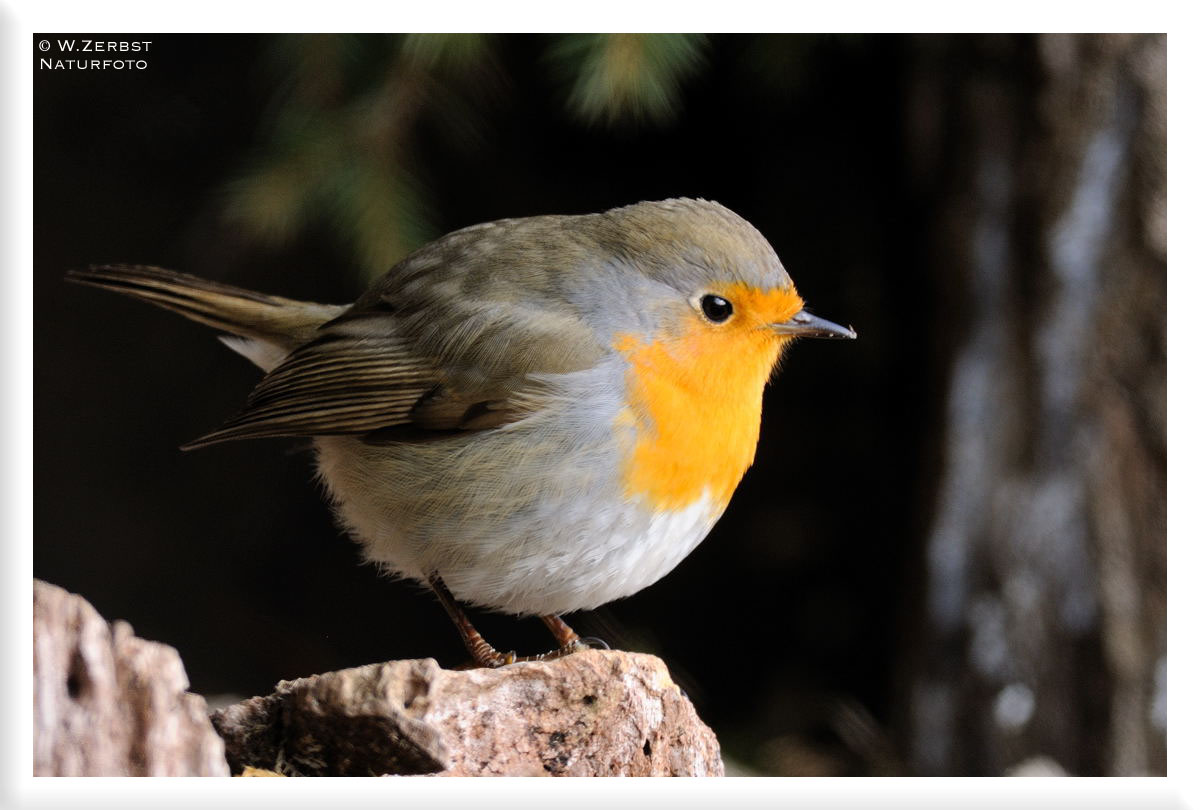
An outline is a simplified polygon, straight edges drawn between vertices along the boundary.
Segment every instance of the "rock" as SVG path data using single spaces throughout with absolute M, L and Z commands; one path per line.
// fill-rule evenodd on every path
M 132 775 L 229 776 L 221 741 L 208 720 L 204 698 L 186 691 L 188 682 L 179 654 L 171 647 L 135 637 L 129 624 L 118 621 L 110 626 L 85 599 L 54 586 L 34 579 L 33 609 L 34 649 L 34 774 L 39 776 Z
M 446 671 L 431 659 L 386 662 L 279 683 L 273 694 L 242 701 L 209 715 L 204 698 L 187 692 L 188 681 L 178 654 L 171 647 L 137 638 L 126 622 L 107 623 L 83 598 L 35 579 L 34 588 L 34 775 L 228 775 L 232 772 L 248 776 L 295 775 L 724 775 L 718 743 L 657 657 L 614 651 L 585 651 L 553 661 L 515 664 L 496 670 Z
M 244 701 L 213 713 L 213 722 L 226 744 L 226 755 L 233 772 L 255 767 L 291 775 L 370 775 L 403 774 L 470 775 L 724 775 L 717 739 L 671 679 L 661 659 L 645 654 L 592 650 L 545 662 L 520 663 L 494 670 L 443 671 L 432 659 L 386 662 L 279 683 L 273 694 Z

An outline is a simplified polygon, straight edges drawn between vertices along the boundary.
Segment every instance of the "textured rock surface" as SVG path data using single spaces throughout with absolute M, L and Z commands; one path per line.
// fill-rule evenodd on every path
M 661 660 L 652 656 L 611 651 L 587 651 L 549 662 L 521 663 L 495 670 L 445 671 L 430 659 L 388 662 L 278 683 L 273 695 L 250 699 L 213 713 L 213 722 L 225 740 L 228 762 L 236 773 L 249 766 L 302 775 L 436 774 L 441 775 L 723 775 L 717 740 L 673 682 Z
M 188 681 L 180 658 L 174 648 L 135 637 L 129 624 L 118 621 L 110 626 L 87 601 L 56 586 L 35 580 L 33 613 L 34 635 L 34 775 L 162 775 L 229 776 L 221 741 L 209 722 L 204 698 L 186 692 Z

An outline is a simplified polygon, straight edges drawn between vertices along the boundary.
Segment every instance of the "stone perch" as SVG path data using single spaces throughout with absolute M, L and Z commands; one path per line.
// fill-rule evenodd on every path
M 516 664 L 495 670 L 443 670 L 431 659 L 386 662 L 279 683 L 272 694 L 243 701 L 208 715 L 204 699 L 186 692 L 188 682 L 178 654 L 168 646 L 136 638 L 128 624 L 118 621 L 110 626 L 83 598 L 34 580 L 34 775 L 229 775 L 262 769 L 287 775 L 724 775 L 718 742 L 655 656 L 615 651 L 586 651 L 554 661 Z
M 592 650 L 547 662 L 520 663 L 497 669 L 443 670 L 431 659 L 386 662 L 280 683 L 271 696 L 253 698 L 214 713 L 212 720 L 226 742 L 226 755 L 235 773 L 250 765 L 291 775 L 381 775 L 385 774 L 629 776 L 724 775 L 716 738 L 672 680 L 660 658 L 642 654 Z
M 119 621 L 109 625 L 87 601 L 58 587 L 34 579 L 33 598 L 33 687 L 34 775 L 44 776 L 229 776 L 221 742 L 207 718 L 207 704 L 202 697 L 187 692 L 188 682 L 179 654 L 169 646 L 136 638 L 129 624 Z

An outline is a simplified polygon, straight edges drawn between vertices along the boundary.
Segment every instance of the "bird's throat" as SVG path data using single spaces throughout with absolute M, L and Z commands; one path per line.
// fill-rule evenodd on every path
M 683 510 L 707 495 L 719 513 L 726 505 L 754 457 L 759 431 L 763 389 L 784 343 L 765 330 L 716 331 L 700 325 L 684 335 L 663 340 L 645 342 L 632 335 L 619 336 L 613 346 L 628 359 L 627 385 L 628 405 L 618 417 L 618 427 L 632 439 L 625 449 L 624 482 L 626 496 L 648 502 L 655 509 Z

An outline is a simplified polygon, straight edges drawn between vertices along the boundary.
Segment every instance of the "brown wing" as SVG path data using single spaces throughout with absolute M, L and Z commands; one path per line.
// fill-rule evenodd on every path
M 428 362 L 421 359 L 400 339 L 386 329 L 373 329 L 370 322 L 359 319 L 345 323 L 333 323 L 315 339 L 296 350 L 285 361 L 265 376 L 252 391 L 242 411 L 218 429 L 183 446 L 188 449 L 231 439 L 366 433 L 383 427 L 410 423 L 413 407 L 438 386 L 439 374 Z
M 412 441 L 451 431 L 476 430 L 500 426 L 536 408 L 544 388 L 530 377 L 540 372 L 559 373 L 587 366 L 599 355 L 599 347 L 589 339 L 580 339 L 580 330 L 554 327 L 549 332 L 563 332 L 558 338 L 546 332 L 546 319 L 528 311 L 520 320 L 498 320 L 475 313 L 476 325 L 470 315 L 456 322 L 468 340 L 431 342 L 427 330 L 421 343 L 409 337 L 394 313 L 353 310 L 318 329 L 318 337 L 294 351 L 253 389 L 242 411 L 216 430 L 183 446 L 186 450 L 228 440 L 273 437 L 369 434 L 378 441 Z
M 471 228 L 455 232 L 417 251 L 378 280 L 348 311 L 317 328 L 315 338 L 296 349 L 255 387 L 243 411 L 217 430 L 191 443 L 188 447 L 241 438 L 359 434 L 387 441 L 410 441 L 452 432 L 500 426 L 542 406 L 547 392 L 544 377 L 592 367 L 610 349 L 578 309 L 567 282 L 574 277 L 565 270 L 586 265 L 590 243 L 570 228 L 570 219 L 543 217 Z M 479 256 L 489 257 L 484 273 L 479 266 Z

